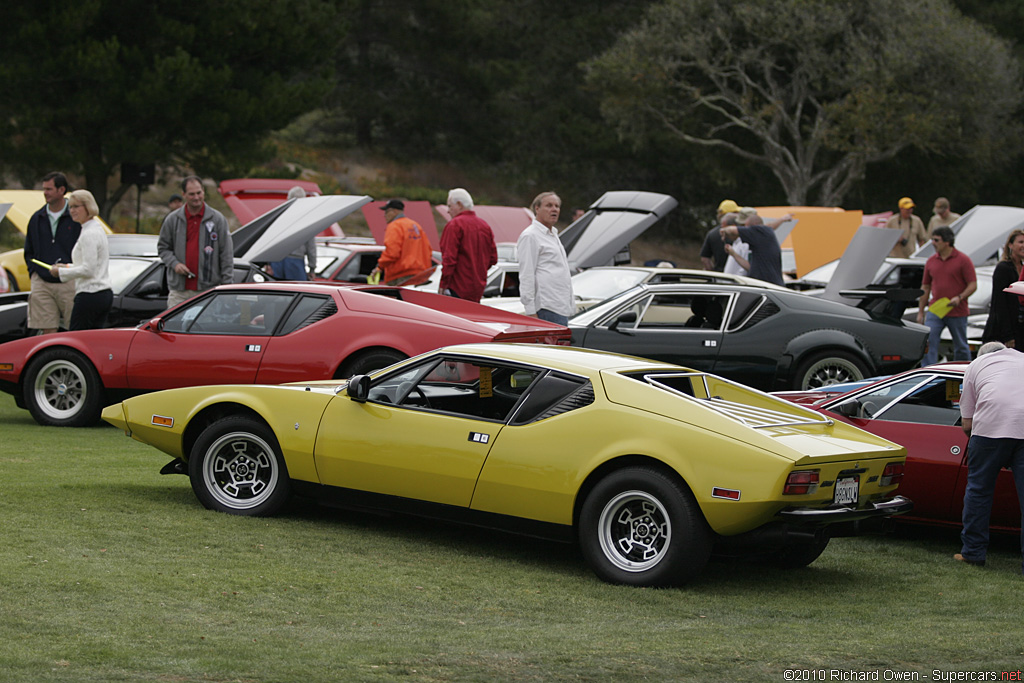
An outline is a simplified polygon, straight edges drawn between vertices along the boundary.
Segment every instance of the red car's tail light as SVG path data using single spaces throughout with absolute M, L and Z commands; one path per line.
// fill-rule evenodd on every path
M 813 471 L 795 471 L 790 473 L 787 478 L 783 491 L 783 495 L 800 495 L 813 493 L 817 490 L 819 483 L 819 472 L 815 470 Z
M 905 463 L 890 463 L 885 466 L 880 480 L 879 485 L 883 487 L 899 484 L 903 479 L 905 467 Z

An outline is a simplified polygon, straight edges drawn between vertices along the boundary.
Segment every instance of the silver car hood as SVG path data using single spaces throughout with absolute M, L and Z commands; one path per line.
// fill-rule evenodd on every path
M 232 238 L 235 257 L 246 261 L 261 263 L 281 260 L 328 227 L 371 201 L 370 196 L 338 195 L 326 195 L 291 200 L 271 210 L 232 233 Z
M 900 231 L 869 226 L 860 226 L 840 258 L 838 264 L 821 297 L 833 301 L 844 303 L 856 303 L 856 301 L 841 296 L 839 291 L 860 288 L 869 285 L 882 264 L 901 235 Z
M 955 248 L 967 255 L 975 265 L 982 265 L 994 257 L 998 260 L 999 251 L 1005 243 L 1008 234 L 1015 229 L 1024 229 L 1024 208 L 1004 206 L 976 205 L 950 226 L 955 234 Z M 913 258 L 926 259 L 935 253 L 933 245 L 929 242 L 919 248 L 912 254 Z
M 570 269 L 574 270 L 611 264 L 614 256 L 656 222 L 673 210 L 679 204 L 673 197 L 662 194 L 640 191 L 612 191 L 604 194 L 592 204 L 584 215 L 565 229 L 560 236 L 567 253 Z

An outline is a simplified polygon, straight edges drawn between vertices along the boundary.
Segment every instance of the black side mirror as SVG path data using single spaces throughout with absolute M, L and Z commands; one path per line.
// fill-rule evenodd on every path
M 609 327 L 609 330 L 619 332 L 621 331 L 618 329 L 621 324 L 628 324 L 635 323 L 637 319 L 637 315 L 635 311 L 631 311 L 619 315 L 612 323 Z M 620 333 L 626 334 L 630 334 L 632 333 L 624 330 Z
M 154 298 L 161 295 L 166 296 L 166 292 L 162 292 L 161 284 L 149 280 L 141 285 L 136 292 L 136 296 L 143 298 Z
M 367 375 L 355 375 L 350 378 L 347 389 L 349 397 L 356 402 L 364 402 L 367 400 L 370 388 L 370 377 Z

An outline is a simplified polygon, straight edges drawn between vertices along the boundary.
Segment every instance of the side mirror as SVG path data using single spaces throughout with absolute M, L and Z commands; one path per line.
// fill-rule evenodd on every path
M 368 397 L 370 386 L 370 377 L 367 375 L 355 375 L 350 378 L 347 389 L 349 397 L 356 402 L 365 402 Z
M 146 330 L 156 333 L 162 332 L 164 326 L 164 322 L 161 317 L 157 317 L 152 319 L 144 325 Z
M 142 284 L 135 294 L 141 298 L 152 298 L 162 295 L 166 296 L 166 293 L 162 292 L 161 285 L 156 282 L 150 281 Z
M 637 319 L 637 315 L 635 311 L 631 311 L 619 315 L 612 323 L 609 327 L 609 330 L 619 332 L 619 326 L 622 324 L 628 324 L 635 323 Z M 631 334 L 630 332 L 622 331 L 623 334 Z

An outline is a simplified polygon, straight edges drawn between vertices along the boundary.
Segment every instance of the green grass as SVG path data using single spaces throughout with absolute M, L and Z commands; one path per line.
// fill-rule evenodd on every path
M 109 427 L 75 430 L 39 427 L 4 394 L 0 397 L 0 681 L 150 681 L 171 682 L 601 680 L 783 681 L 786 668 L 836 670 L 876 672 L 897 671 L 932 677 L 934 671 L 1016 671 L 1024 661 L 1022 580 L 1016 538 L 998 538 L 986 569 L 966 567 L 950 560 L 958 545 L 956 532 L 916 530 L 884 538 L 837 539 L 811 568 L 788 572 L 737 562 L 714 561 L 694 584 L 677 590 L 634 589 L 603 584 L 590 574 L 572 547 L 399 517 L 382 517 L 299 504 L 274 519 L 234 517 L 202 510 L 184 477 L 157 473 L 168 458 Z

